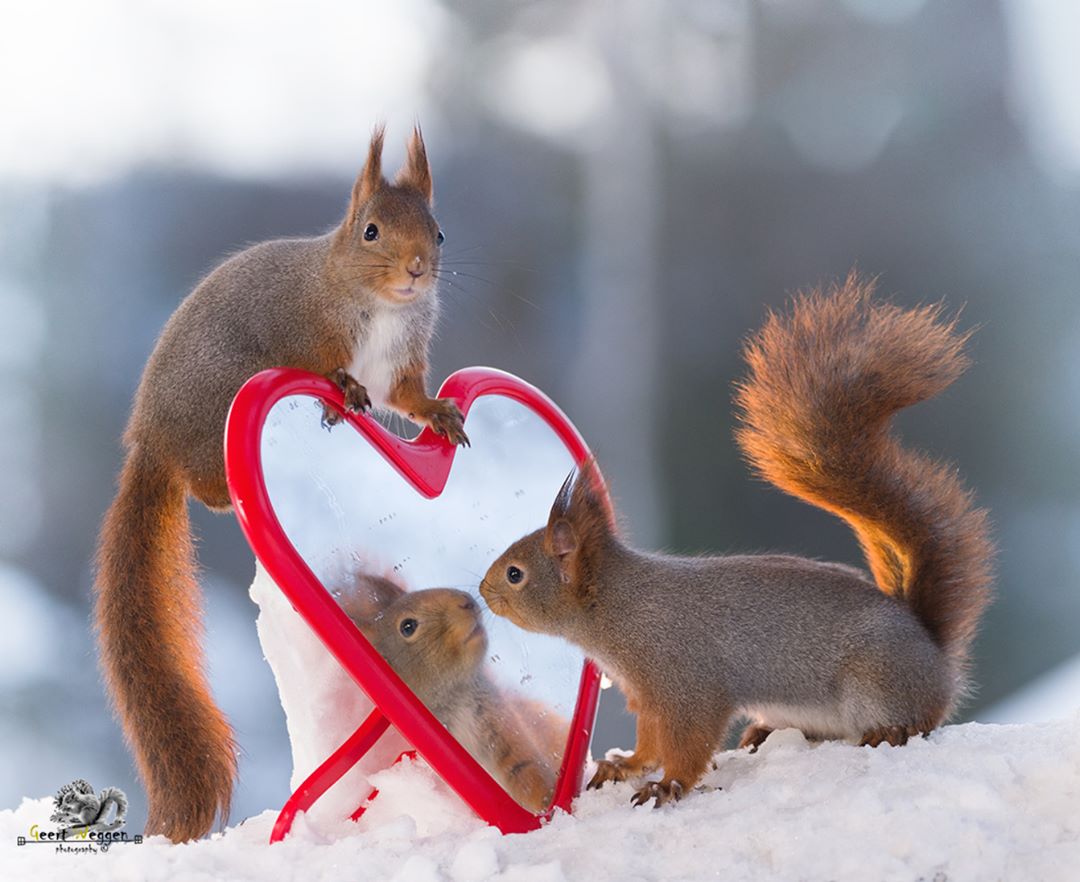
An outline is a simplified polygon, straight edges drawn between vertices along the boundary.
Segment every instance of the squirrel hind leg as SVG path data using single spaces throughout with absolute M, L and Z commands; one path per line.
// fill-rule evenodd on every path
M 744 729 L 738 745 L 738 749 L 749 748 L 750 753 L 755 753 L 758 749 L 773 732 L 774 728 L 758 723 L 750 723 Z
M 723 714 L 717 725 L 708 727 L 680 725 L 674 718 L 659 718 L 655 730 L 664 772 L 663 778 L 658 782 L 647 782 L 637 791 L 632 799 L 633 805 L 640 806 L 654 799 L 656 809 L 668 802 L 680 800 L 685 793 L 693 789 L 708 770 L 710 761 L 727 729 L 731 716 L 730 712 Z
M 863 653 L 860 657 L 849 661 L 840 701 L 840 715 L 847 738 L 862 745 L 875 746 L 885 743 L 898 747 L 917 734 L 927 734 L 941 724 L 948 715 L 952 700 L 948 679 L 940 672 L 940 665 L 898 664 L 899 655 L 888 660 L 876 653 Z
M 660 756 L 657 729 L 660 722 L 647 712 L 639 710 L 637 719 L 635 751 L 628 756 L 618 756 L 598 761 L 596 771 L 586 789 L 597 789 L 607 782 L 620 782 L 630 778 L 639 777 L 654 771 L 660 764 Z

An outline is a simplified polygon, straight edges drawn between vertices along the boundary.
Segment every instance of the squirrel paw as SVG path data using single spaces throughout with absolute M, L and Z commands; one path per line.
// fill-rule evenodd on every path
M 424 415 L 423 419 L 435 433 L 445 438 L 453 445 L 471 446 L 463 427 L 464 417 L 455 403 L 449 399 L 433 399 L 431 411 Z
M 910 737 L 920 734 L 926 735 L 929 733 L 920 730 L 917 726 L 910 725 L 906 726 L 888 726 L 868 731 L 863 736 L 860 742 L 860 746 L 876 747 L 883 743 L 895 746 L 906 744 Z
M 327 404 L 316 402 L 321 404 L 322 412 L 320 423 L 322 428 L 329 430 L 334 426 L 341 422 L 343 418 L 340 413 Z
M 372 403 L 365 388 L 342 367 L 328 373 L 326 377 L 342 391 L 344 399 L 344 407 L 347 412 L 364 412 L 372 407 Z M 322 427 L 329 428 L 341 422 L 343 417 L 339 412 L 323 403 Z
M 326 375 L 328 379 L 336 385 L 343 393 L 345 410 L 352 412 L 362 412 L 372 407 L 372 403 L 365 388 L 343 368 L 338 368 Z
M 658 782 L 648 782 L 636 792 L 631 801 L 635 807 L 640 807 L 650 800 L 655 799 L 654 808 L 658 808 L 667 803 L 680 800 L 684 793 L 683 785 L 677 780 L 665 781 Z
M 773 729 L 755 724 L 750 724 L 744 729 L 738 746 L 740 749 L 745 748 L 749 748 L 751 753 L 755 753 L 768 737 L 772 733 Z
M 588 784 L 586 789 L 598 789 L 608 782 L 622 782 L 639 770 L 631 768 L 626 757 L 616 757 L 612 760 L 598 760 L 596 772 Z

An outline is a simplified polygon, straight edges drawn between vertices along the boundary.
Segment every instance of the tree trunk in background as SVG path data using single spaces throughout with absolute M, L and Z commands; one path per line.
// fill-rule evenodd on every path
M 590 133 L 583 157 L 584 213 L 583 314 L 580 349 L 572 380 L 574 413 L 586 436 L 597 441 L 601 467 L 610 481 L 630 540 L 652 548 L 664 537 L 657 450 L 660 327 L 657 303 L 657 245 L 662 205 L 657 197 L 659 164 L 653 118 L 641 106 L 650 89 L 648 78 L 658 72 L 653 58 L 663 14 L 661 5 L 636 1 L 596 3 L 588 13 L 587 30 L 608 70 L 612 102 Z

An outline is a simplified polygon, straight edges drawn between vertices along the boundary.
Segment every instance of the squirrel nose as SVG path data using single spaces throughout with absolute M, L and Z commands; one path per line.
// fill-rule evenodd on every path
M 426 269 L 424 263 L 424 262 L 420 256 L 414 256 L 408 264 L 406 268 L 408 273 L 414 278 L 418 278 L 425 274 Z
M 476 603 L 472 597 L 468 597 L 464 599 L 460 605 L 460 608 L 467 611 L 473 611 L 476 607 Z

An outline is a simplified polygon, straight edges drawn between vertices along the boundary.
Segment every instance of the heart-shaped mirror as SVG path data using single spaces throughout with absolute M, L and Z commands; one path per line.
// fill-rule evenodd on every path
M 300 371 L 274 370 L 257 375 L 236 395 L 226 431 L 227 471 L 236 514 L 261 564 L 307 624 L 376 706 L 370 717 L 293 795 L 293 808 L 306 808 L 392 725 L 481 817 L 508 833 L 534 829 L 553 808 L 567 808 L 578 791 L 596 707 L 599 675 L 575 647 L 555 638 L 525 632 L 485 611 L 477 584 L 493 558 L 511 542 L 545 522 L 550 504 L 569 471 L 589 454 L 578 432 L 547 397 L 523 381 L 500 372 L 474 367 L 452 375 L 438 394 L 456 399 L 464 414 L 472 448 L 456 450 L 428 429 L 407 441 L 366 415 L 347 415 L 346 422 L 328 433 L 319 424 L 320 399 L 341 410 L 341 394 L 331 383 Z M 274 832 L 278 839 L 291 820 L 291 814 Z

